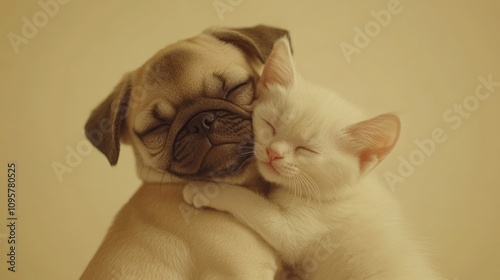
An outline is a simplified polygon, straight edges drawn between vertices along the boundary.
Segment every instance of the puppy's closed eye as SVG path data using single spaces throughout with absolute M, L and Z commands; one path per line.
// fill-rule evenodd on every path
M 162 123 L 164 122 L 157 124 L 153 125 L 142 132 L 140 132 L 137 134 L 141 137 L 147 136 L 149 134 L 158 133 L 159 130 L 162 130 L 167 129 L 167 132 L 170 125 L 167 123 Z
M 166 140 L 167 135 L 170 128 L 170 125 L 166 123 L 161 123 L 157 125 L 152 127 L 141 133 L 137 133 L 138 136 L 147 147 L 151 149 L 162 149 Z
M 241 83 L 240 83 L 228 90 L 225 96 L 225 99 L 233 103 L 239 104 L 242 105 L 249 105 L 254 99 L 254 93 L 253 80 L 250 76 L 248 79 Z
M 148 125 L 140 130 L 141 131 L 136 131 L 136 134 L 142 141 L 146 146 L 152 149 L 158 149 L 162 147 L 166 138 L 171 125 L 169 121 L 161 115 L 159 111 L 157 106 L 155 106 L 150 113 L 149 121 L 147 123 Z
M 170 123 L 168 119 L 161 114 L 158 105 L 155 105 L 149 112 L 145 112 L 146 114 L 145 119 L 147 119 L 146 123 L 145 121 L 146 126 L 138 131 L 136 131 L 136 134 L 141 137 L 156 131 L 156 130 L 167 127 L 170 127 Z

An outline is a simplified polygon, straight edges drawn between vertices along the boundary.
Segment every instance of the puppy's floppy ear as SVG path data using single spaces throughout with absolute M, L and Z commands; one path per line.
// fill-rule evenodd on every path
M 256 57 L 263 63 L 266 61 L 273 48 L 275 41 L 285 36 L 290 41 L 289 32 L 285 30 L 264 25 L 259 25 L 254 27 L 246 28 L 229 29 L 225 28 L 212 28 L 206 30 L 203 32 L 211 35 L 224 42 L 232 44 L 246 52 L 248 54 Z
M 90 142 L 102 152 L 108 158 L 110 165 L 115 165 L 118 159 L 120 147 L 120 137 L 124 124 L 127 113 L 128 106 L 130 98 L 131 86 L 131 74 L 126 74 L 120 83 L 115 88 L 111 94 L 96 108 L 92 112 L 85 126 L 85 133 Z

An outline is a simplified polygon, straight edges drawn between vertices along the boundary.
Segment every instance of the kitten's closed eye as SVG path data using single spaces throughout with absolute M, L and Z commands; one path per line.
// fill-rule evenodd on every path
M 274 126 L 269 122 L 265 120 L 264 120 L 268 126 L 272 129 L 272 131 L 273 137 L 276 133 L 276 130 Z
M 295 148 L 295 151 L 298 152 L 302 151 L 318 154 L 318 152 L 310 148 L 302 146 L 299 146 Z

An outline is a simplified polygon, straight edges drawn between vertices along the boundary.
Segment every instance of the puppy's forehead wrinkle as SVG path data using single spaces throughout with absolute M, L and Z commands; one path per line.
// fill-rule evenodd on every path
M 174 117 L 177 111 L 174 106 L 173 106 L 167 101 L 161 101 L 163 102 L 159 102 L 155 103 L 154 108 L 154 112 L 158 115 L 156 116 L 162 118 L 160 119 L 172 120 Z
M 184 48 L 180 48 L 178 49 L 174 49 L 166 53 L 159 59 L 149 66 L 149 70 L 147 74 L 147 82 L 170 81 L 176 81 L 182 79 L 185 71 L 188 67 L 191 61 L 193 61 L 197 55 L 196 53 L 191 50 Z
M 220 90 L 221 88 L 222 92 L 225 92 L 227 86 L 226 84 L 226 80 L 223 75 L 222 73 L 218 72 L 214 72 L 213 75 L 213 77 L 217 80 L 220 85 Z
M 248 71 L 243 68 L 242 67 L 235 64 L 229 64 L 227 67 L 222 70 L 215 70 L 213 74 L 214 77 L 220 80 L 220 81 L 230 85 L 235 83 L 242 82 L 249 78 L 250 74 Z

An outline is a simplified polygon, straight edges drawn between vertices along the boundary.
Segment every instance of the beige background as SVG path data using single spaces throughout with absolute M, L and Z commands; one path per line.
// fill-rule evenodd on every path
M 435 253 L 435 260 L 450 279 L 500 279 L 500 185 L 498 181 L 500 153 L 500 86 L 485 100 L 481 100 L 457 129 L 451 127 L 456 123 L 444 120 L 443 114 L 465 100 L 472 103 L 479 76 L 492 75 L 493 80 L 500 81 L 500 5 L 498 1 L 461 1 L 401 0 L 400 13 L 392 15 L 390 23 L 375 34 L 368 45 L 352 56 L 349 64 L 340 47 L 340 43 L 354 44 L 355 27 L 363 28 L 374 19 L 369 11 L 387 9 L 389 0 L 352 1 L 268 1 L 226 0 L 215 2 L 235 5 L 219 17 L 212 1 L 72 1 L 59 7 L 59 11 L 15 52 L 8 38 L 9 31 L 22 36 L 23 16 L 32 21 L 33 15 L 42 10 L 37 1 L 2 1 L 0 11 L 0 54 L 1 116 L 2 122 L 0 184 L 0 279 L 77 279 L 97 248 L 115 214 L 138 187 L 131 149 L 124 147 L 118 166 L 111 168 L 103 156 L 93 149 L 78 162 L 66 162 L 68 151 L 87 146 L 82 127 L 90 112 L 110 91 L 124 72 L 134 69 L 165 45 L 197 34 L 206 27 L 216 25 L 239 27 L 264 23 L 290 29 L 299 70 L 312 80 L 338 91 L 373 114 L 390 111 L 400 112 L 403 123 L 402 137 L 396 149 L 378 169 L 382 176 L 386 172 L 398 173 L 398 166 L 412 155 L 418 158 L 416 139 L 430 138 L 435 128 L 443 130 L 447 140 L 436 145 L 435 150 L 400 183 L 394 184 L 394 190 L 418 233 L 426 238 Z M 6 164 L 10 159 L 18 163 L 18 273 L 8 273 L 6 263 Z M 61 183 L 52 167 L 54 162 L 68 165 L 71 171 L 62 175 Z

